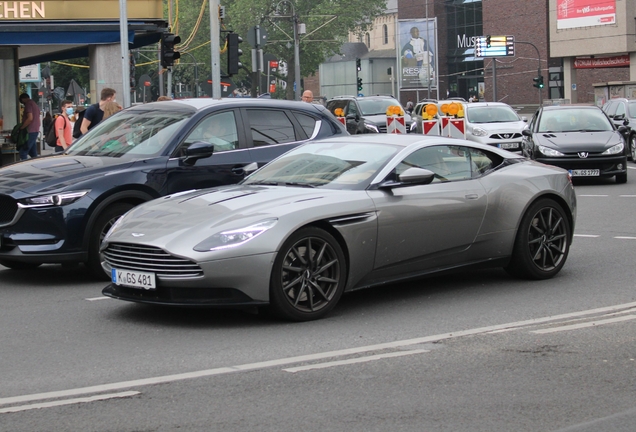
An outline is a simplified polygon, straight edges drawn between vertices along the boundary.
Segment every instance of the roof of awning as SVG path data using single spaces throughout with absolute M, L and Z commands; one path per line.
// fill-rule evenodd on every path
M 19 66 L 25 66 L 48 61 L 69 59 L 80 57 L 88 57 L 88 45 L 111 44 L 120 42 L 120 21 L 38 21 L 36 22 L 3 22 L 0 28 L 0 46 L 18 46 L 20 55 Z M 130 48 L 138 48 L 158 42 L 167 25 L 165 21 L 142 21 L 137 20 L 128 22 L 128 36 Z

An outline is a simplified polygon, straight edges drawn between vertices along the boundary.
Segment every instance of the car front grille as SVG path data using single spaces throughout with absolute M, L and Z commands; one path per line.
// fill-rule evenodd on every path
M 490 139 L 508 140 L 521 138 L 521 133 L 498 133 L 490 135 Z
M 191 278 L 203 276 L 203 272 L 199 265 L 189 260 L 174 256 L 159 248 L 151 246 L 120 243 L 111 243 L 103 252 L 105 261 L 113 268 L 124 269 L 155 273 L 158 278 Z
M 18 210 L 18 206 L 16 200 L 11 197 L 4 195 L 0 195 L 0 225 L 5 225 L 10 223 L 14 219 L 16 214 Z

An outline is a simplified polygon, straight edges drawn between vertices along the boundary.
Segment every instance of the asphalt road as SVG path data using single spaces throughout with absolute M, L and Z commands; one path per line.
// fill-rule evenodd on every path
M 300 431 L 632 431 L 636 413 L 634 393 L 636 377 L 636 307 L 634 251 L 636 244 L 636 229 L 631 221 L 636 201 L 636 166 L 630 163 L 630 176 L 625 186 L 602 180 L 576 182 L 579 210 L 574 243 L 565 269 L 553 280 L 534 282 L 514 280 L 500 269 L 472 271 L 347 294 L 327 320 L 298 324 L 279 322 L 264 316 L 235 311 L 160 309 L 102 298 L 103 283 L 91 281 L 83 267 L 44 266 L 36 271 L 14 272 L 0 268 L 0 431 Z

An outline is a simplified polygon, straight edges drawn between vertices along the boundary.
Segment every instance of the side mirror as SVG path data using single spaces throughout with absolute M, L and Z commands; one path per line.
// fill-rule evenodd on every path
M 214 149 L 214 145 L 210 143 L 202 141 L 198 141 L 193 143 L 188 147 L 184 150 L 185 159 L 183 160 L 183 164 L 188 165 L 194 165 L 197 159 L 207 158 L 213 155 Z
M 522 130 L 522 135 L 528 137 L 532 137 L 532 133 L 529 128 L 527 128 Z
M 526 116 L 522 116 L 521 119 L 523 122 L 528 122 L 528 118 Z
M 435 173 L 426 169 L 413 167 L 406 170 L 398 176 L 398 181 L 387 181 L 379 185 L 380 188 L 388 188 L 401 187 L 413 185 L 423 185 L 430 184 L 435 177 Z
M 621 115 L 615 115 L 611 118 L 613 118 L 613 120 L 618 121 L 622 120 L 626 117 L 625 116 L 624 114 L 619 114 Z
M 624 127 L 625 126 L 628 126 L 630 122 L 628 118 L 625 118 L 623 122 Z
M 355 120 L 357 119 L 357 115 L 355 114 L 347 114 L 345 118 L 348 120 Z
M 617 128 L 617 130 L 622 134 L 626 134 L 629 130 L 629 128 L 623 125 L 622 125 Z

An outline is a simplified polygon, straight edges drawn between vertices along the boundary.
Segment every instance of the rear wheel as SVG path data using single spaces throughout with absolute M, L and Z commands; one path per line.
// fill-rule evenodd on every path
M 273 312 L 282 318 L 294 321 L 307 321 L 321 318 L 335 307 L 344 290 L 347 271 L 345 258 L 340 246 L 333 236 L 321 229 L 311 227 L 302 229 L 293 234 L 282 246 L 275 260 L 270 283 L 270 301 Z
M 629 139 L 629 157 L 630 155 L 632 161 L 636 163 L 636 134 L 632 134 Z
M 40 266 L 42 264 L 40 263 L 20 262 L 8 260 L 0 260 L 0 265 L 15 270 L 27 270 L 34 269 Z
M 98 217 L 90 233 L 89 248 L 88 252 L 89 254 L 87 265 L 92 274 L 96 277 L 103 280 L 110 279 L 101 266 L 101 259 L 99 251 L 100 246 L 105 236 L 114 223 L 125 213 L 134 207 L 131 203 L 114 203 L 109 206 Z
M 529 279 L 549 279 L 558 273 L 564 265 L 568 255 L 570 246 L 570 225 L 565 213 L 561 206 L 551 199 L 541 199 L 533 204 L 527 211 L 522 220 L 517 233 L 510 263 L 505 269 L 510 274 L 519 277 Z

